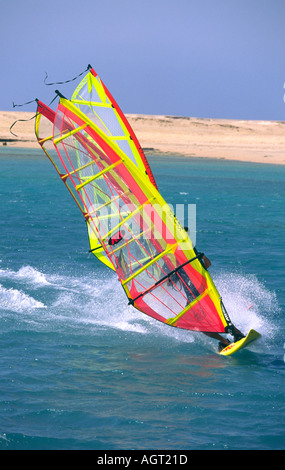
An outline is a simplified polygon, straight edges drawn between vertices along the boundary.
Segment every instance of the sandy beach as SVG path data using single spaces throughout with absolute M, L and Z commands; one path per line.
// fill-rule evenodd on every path
M 277 121 L 257 121 L 216 119 L 187 117 L 152 115 L 126 114 L 128 119 L 147 155 L 156 153 L 168 155 L 176 155 L 195 158 L 211 158 L 235 160 L 251 162 L 278 164 L 285 164 L 285 122 Z M 39 147 L 34 132 L 34 120 L 16 122 L 12 130 L 17 136 L 10 134 L 10 127 L 17 119 L 26 120 L 33 117 L 35 113 L 7 111 L 1 111 L 0 116 L 0 147 L 5 146 L 35 148 Z

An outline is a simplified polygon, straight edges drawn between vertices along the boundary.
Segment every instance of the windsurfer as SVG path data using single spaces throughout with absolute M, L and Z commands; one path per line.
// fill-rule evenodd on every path
M 218 333 L 204 332 L 205 335 L 215 339 L 219 341 L 219 351 L 220 351 L 230 344 L 231 344 L 231 341 L 229 339 L 222 336 Z M 240 330 L 238 330 L 233 324 L 231 327 L 231 334 L 232 334 L 234 338 L 234 342 L 236 342 L 245 337 Z
M 204 254 L 203 259 L 204 266 L 207 270 L 211 265 L 211 262 Z
M 217 333 L 212 333 L 204 332 L 204 334 L 208 336 L 218 340 L 220 342 L 219 345 L 219 350 L 221 350 L 225 347 L 228 346 L 231 342 L 226 338 Z M 234 342 L 235 342 L 245 337 L 240 330 L 238 330 L 233 324 L 231 327 L 231 332 L 234 338 Z M 211 263 L 209 259 L 204 255 L 203 258 L 203 263 L 205 268 L 208 269 L 211 265 Z
M 222 336 L 218 333 L 212 332 L 202 332 L 206 335 L 219 341 L 219 349 L 220 351 L 231 343 L 229 339 Z M 231 332 L 235 342 L 245 337 L 240 330 L 238 330 L 233 324 L 231 327 Z M 201 261 L 202 265 L 207 269 L 211 266 L 211 261 L 204 254 L 203 257 Z M 197 255 L 199 253 L 198 252 L 195 247 L 194 250 Z M 188 232 L 188 227 L 184 227 L 185 231 Z M 188 302 L 192 301 L 193 299 L 189 300 L 189 298 L 188 297 Z M 189 288 L 189 278 L 187 284 Z M 188 289 L 185 293 L 187 294 Z M 189 295 L 188 293 L 187 298 Z
M 217 333 L 204 332 L 204 334 L 215 339 L 219 341 L 219 351 L 220 351 L 225 347 L 232 343 L 226 338 Z M 234 338 L 234 342 L 235 342 L 245 337 L 240 330 L 238 330 L 233 324 L 231 327 L 231 333 Z M 208 269 L 208 267 L 212 265 L 211 264 L 210 260 L 204 255 L 203 260 L 205 268 Z
M 219 350 L 221 350 L 225 347 L 229 345 L 231 343 L 228 339 L 223 337 L 218 333 L 203 332 L 205 335 L 215 339 L 219 341 Z

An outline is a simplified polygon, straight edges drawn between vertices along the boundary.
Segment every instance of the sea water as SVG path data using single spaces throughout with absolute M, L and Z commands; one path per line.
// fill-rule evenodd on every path
M 262 339 L 234 356 L 227 358 L 217 355 L 217 342 L 201 334 L 171 328 L 150 318 L 128 306 L 126 297 L 115 275 L 90 255 L 86 226 L 81 214 L 50 164 L 39 150 L 12 149 L 7 147 L 0 151 L 0 449 L 48 449 L 147 450 L 284 449 L 284 356 L 285 352 L 284 317 L 285 303 L 284 282 L 284 246 L 285 166 L 278 166 L 215 160 L 150 156 L 149 161 L 163 197 L 171 204 L 196 204 L 196 247 L 212 260 L 210 271 L 234 324 L 245 333 L 252 327 L 262 333 Z

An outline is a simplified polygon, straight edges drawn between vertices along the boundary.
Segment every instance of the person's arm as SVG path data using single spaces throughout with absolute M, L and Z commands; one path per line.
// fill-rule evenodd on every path
M 204 254 L 203 258 L 204 264 L 206 269 L 207 269 L 211 266 L 211 262 Z

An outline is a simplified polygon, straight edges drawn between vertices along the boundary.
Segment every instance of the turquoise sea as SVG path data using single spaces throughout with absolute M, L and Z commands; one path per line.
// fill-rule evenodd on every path
M 0 450 L 34 449 L 155 450 L 234 450 L 250 449 L 271 450 L 285 449 L 284 363 L 285 323 L 284 261 L 285 221 L 285 166 L 256 164 L 215 160 L 150 156 L 149 161 L 162 195 L 170 204 L 197 204 L 197 248 L 212 260 L 210 271 L 233 321 L 243 332 L 255 327 L 263 336 L 261 340 L 235 356 L 227 358 L 217 355 L 217 342 L 199 333 L 178 330 L 159 323 L 128 306 L 126 297 L 116 277 L 88 253 L 89 244 L 84 220 L 58 176 L 41 151 L 3 147 L 0 153 Z

